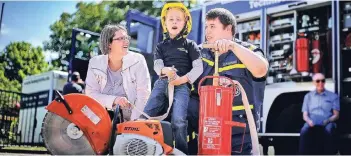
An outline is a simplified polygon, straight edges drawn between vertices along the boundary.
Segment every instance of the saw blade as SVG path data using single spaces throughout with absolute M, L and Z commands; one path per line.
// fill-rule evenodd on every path
M 43 121 L 42 130 L 42 134 L 45 145 L 48 151 L 53 155 L 95 155 L 94 151 L 88 140 L 79 128 L 69 121 L 53 113 L 48 112 L 45 117 Z

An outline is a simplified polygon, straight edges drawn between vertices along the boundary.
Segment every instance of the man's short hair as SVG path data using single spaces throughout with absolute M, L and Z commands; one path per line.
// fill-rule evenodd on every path
M 71 77 L 71 81 L 73 81 L 77 82 L 80 78 L 80 74 L 77 72 L 73 72 Z
M 314 75 L 313 73 L 312 79 L 313 81 L 317 80 L 317 76 L 321 76 L 321 77 L 325 78 L 325 75 L 322 73 L 315 73 Z
M 219 20 L 224 26 L 225 27 L 229 26 L 227 25 L 232 25 L 232 34 L 234 38 L 236 32 L 237 31 L 235 31 L 237 23 L 236 24 L 236 19 L 234 15 L 228 10 L 223 8 L 214 8 L 207 12 L 206 16 L 206 20 L 213 20 L 217 18 L 217 16 Z

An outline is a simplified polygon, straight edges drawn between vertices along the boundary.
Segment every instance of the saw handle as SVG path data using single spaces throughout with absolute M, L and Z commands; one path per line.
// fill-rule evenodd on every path
M 69 114 L 72 114 L 73 112 L 71 108 L 62 95 L 59 91 L 55 90 L 56 95 L 58 96 L 55 100 L 61 103 L 63 103 Z
M 112 128 L 110 140 L 109 147 L 109 153 L 110 155 L 114 155 L 113 152 L 113 147 L 115 143 L 117 127 L 117 124 L 124 122 L 123 119 L 123 115 L 122 110 L 121 110 L 119 105 L 117 105 L 114 112 L 114 115 L 112 123 Z M 119 114 L 121 114 L 121 116 L 119 119 Z

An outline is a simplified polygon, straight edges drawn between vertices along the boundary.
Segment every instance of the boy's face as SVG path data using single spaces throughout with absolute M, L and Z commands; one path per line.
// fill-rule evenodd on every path
M 216 19 L 207 19 L 205 25 L 205 34 L 207 43 L 215 43 L 215 41 L 222 39 L 230 39 L 232 35 L 231 29 L 231 25 L 229 25 L 226 27 L 222 24 L 218 18 L 214 18 Z
M 168 10 L 166 17 L 166 26 L 168 31 L 171 38 L 173 38 L 179 34 L 185 25 L 185 17 L 184 12 L 177 8 L 172 8 Z

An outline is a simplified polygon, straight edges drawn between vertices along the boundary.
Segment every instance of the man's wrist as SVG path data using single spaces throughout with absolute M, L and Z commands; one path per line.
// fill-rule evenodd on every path
M 232 43 L 229 49 L 233 51 L 234 52 L 235 51 L 235 47 L 238 46 L 235 44 L 238 44 L 234 41 L 231 41 Z

